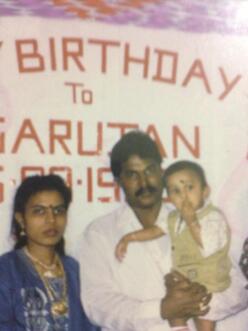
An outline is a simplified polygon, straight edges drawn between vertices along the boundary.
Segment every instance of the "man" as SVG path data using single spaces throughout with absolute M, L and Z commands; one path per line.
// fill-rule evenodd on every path
M 122 263 L 118 262 L 114 254 L 116 245 L 123 235 L 132 231 L 148 227 L 162 219 L 166 219 L 168 214 L 168 206 L 162 202 L 163 184 L 162 178 L 161 157 L 157 145 L 148 135 L 138 131 L 133 131 L 123 136 L 112 149 L 111 158 L 111 170 L 116 181 L 123 189 L 126 199 L 126 203 L 112 213 L 98 219 L 87 228 L 82 239 L 80 254 L 82 289 L 82 298 L 85 309 L 90 319 L 105 331 L 171 331 L 170 325 L 179 330 L 176 324 L 177 319 L 186 319 L 206 313 L 208 309 L 207 305 L 211 296 L 206 294 L 206 289 L 198 284 L 192 284 L 178 274 L 169 274 L 166 279 L 167 293 L 164 282 L 164 276 L 170 272 L 170 245 L 168 236 L 164 236 L 157 240 L 130 245 L 126 257 Z

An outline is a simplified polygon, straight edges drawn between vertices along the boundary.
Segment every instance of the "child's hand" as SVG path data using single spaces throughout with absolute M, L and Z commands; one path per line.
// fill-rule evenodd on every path
M 123 238 L 118 242 L 118 243 L 115 250 L 115 255 L 119 262 L 123 262 L 121 261 L 123 260 L 125 256 L 127 251 L 128 241 Z
M 190 223 L 197 221 L 197 219 L 195 211 L 192 205 L 189 201 L 187 196 L 186 194 L 185 199 L 182 205 L 181 214 L 182 218 L 185 220 L 188 225 L 190 225 Z

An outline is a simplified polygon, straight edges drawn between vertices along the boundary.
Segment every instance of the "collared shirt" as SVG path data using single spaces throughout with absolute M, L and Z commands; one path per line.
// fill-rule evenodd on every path
M 79 258 L 81 265 L 82 298 L 86 312 L 92 321 L 101 326 L 103 331 L 170 331 L 169 323 L 161 319 L 160 314 L 160 308 L 161 300 L 165 294 L 164 275 L 169 272 L 171 267 L 170 258 L 170 245 L 168 236 L 164 236 L 157 240 L 140 243 L 133 243 L 128 247 L 128 251 L 123 262 L 119 262 L 114 255 L 116 245 L 122 236 L 128 233 L 142 228 L 142 226 L 129 206 L 126 204 L 112 213 L 98 219 L 87 228 L 82 239 L 81 247 L 79 253 Z M 167 206 L 163 205 L 160 211 L 158 218 L 167 218 L 168 214 Z

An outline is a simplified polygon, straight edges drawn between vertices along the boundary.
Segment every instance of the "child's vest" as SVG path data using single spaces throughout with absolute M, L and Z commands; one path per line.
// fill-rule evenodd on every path
M 207 287 L 208 291 L 213 292 L 220 292 L 228 288 L 231 282 L 230 277 L 231 262 L 228 256 L 228 251 L 230 243 L 230 234 L 228 233 L 229 238 L 227 244 L 222 248 L 208 257 L 203 257 L 199 246 L 193 238 L 187 225 L 180 233 L 176 233 L 175 226 L 177 221 L 180 216 L 178 211 L 174 211 L 169 214 L 168 223 L 168 230 L 171 238 L 172 246 L 172 256 L 173 268 L 180 272 L 192 281 L 201 283 Z M 219 210 L 211 205 L 209 205 L 197 214 L 198 220 L 208 215 L 209 212 L 216 212 L 221 213 Z

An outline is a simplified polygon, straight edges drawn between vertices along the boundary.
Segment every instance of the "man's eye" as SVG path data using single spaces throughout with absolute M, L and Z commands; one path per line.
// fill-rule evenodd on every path
M 145 170 L 145 174 L 148 175 L 152 175 L 156 173 L 158 169 L 156 165 L 154 164 L 150 166 Z
M 132 171 L 127 171 L 125 174 L 126 178 L 131 179 L 136 179 L 137 177 L 137 173 Z
M 66 208 L 64 206 L 61 206 L 53 208 L 53 211 L 54 215 L 64 215 L 66 212 Z

